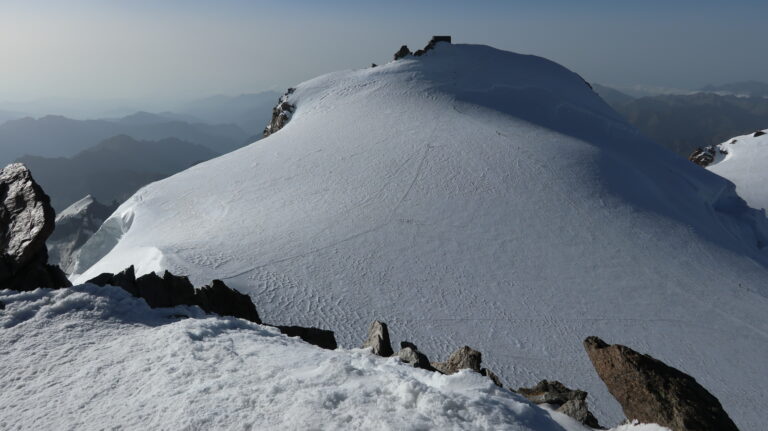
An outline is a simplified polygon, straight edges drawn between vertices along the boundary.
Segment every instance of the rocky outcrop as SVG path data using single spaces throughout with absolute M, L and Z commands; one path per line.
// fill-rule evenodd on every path
M 444 374 L 453 374 L 462 369 L 470 369 L 480 373 L 481 369 L 482 356 L 480 352 L 473 349 L 467 346 L 463 346 L 450 355 L 447 361 L 443 362 L 435 362 L 431 363 L 432 367 Z
M 49 263 L 58 265 L 66 273 L 72 273 L 80 249 L 114 211 L 118 206 L 116 202 L 111 205 L 104 205 L 95 200 L 92 196 L 88 195 L 68 207 L 55 217 L 55 229 L 48 239 L 47 243 L 49 254 Z
M 717 153 L 717 148 L 714 146 L 710 146 L 702 148 L 701 147 L 694 151 L 689 155 L 689 161 L 690 161 L 700 166 L 705 167 L 711 164 L 714 160 Z
M 4 302 L 0 301 L 0 310 L 4 310 L 5 308 L 6 307 Z
M 762 136 L 766 134 L 766 132 L 761 130 L 757 130 L 759 131 L 755 131 L 752 136 L 755 137 L 757 137 Z
M 516 391 L 524 396 L 529 400 L 537 404 L 549 404 L 556 408 L 556 411 L 563 413 L 574 418 L 583 424 L 593 428 L 601 428 L 597 420 L 588 409 L 586 398 L 588 394 L 584 391 L 571 389 L 557 381 L 542 380 L 535 386 L 531 388 L 520 388 Z
M 282 333 L 291 337 L 298 337 L 306 342 L 325 349 L 334 350 L 338 347 L 333 331 L 310 327 L 290 326 L 274 326 Z
M 0 173 L 0 288 L 27 291 L 41 287 L 54 288 L 71 286 L 65 275 L 57 266 L 48 264 L 48 255 L 45 242 L 54 230 L 55 215 L 49 198 L 34 180 L 30 172 L 23 164 L 15 163 L 5 167 Z
M 692 377 L 648 355 L 641 354 L 625 346 L 608 344 L 596 337 L 588 337 L 584 342 L 585 349 L 599 376 L 622 407 L 627 419 L 648 423 L 655 423 L 677 431 L 737 431 L 736 427 L 717 399 L 704 388 Z
M 394 60 L 396 61 L 403 58 L 407 57 L 407 56 L 412 54 L 412 53 L 407 46 L 408 45 L 403 45 L 394 55 Z
M 372 348 L 372 351 L 375 355 L 387 357 L 392 356 L 394 352 L 391 346 L 387 325 L 379 321 L 373 321 L 368 330 L 368 336 L 362 347 L 365 348 Z
M 435 371 L 426 355 L 419 351 L 415 344 L 405 341 L 401 343 L 401 349 L 396 356 L 403 362 L 409 364 L 414 367 L 428 370 Z
M 416 51 L 413 55 L 416 56 L 421 56 L 433 49 L 434 49 L 437 43 L 442 42 L 450 44 L 453 42 L 451 36 L 433 36 L 429 43 L 422 49 Z
M 284 95 L 280 97 L 277 105 L 273 109 L 272 117 L 270 122 L 263 131 L 263 136 L 266 137 L 282 129 L 289 121 L 295 109 L 295 105 L 291 104 L 288 100 L 289 96 L 294 93 L 295 89 L 293 88 L 289 88 Z
M 111 285 L 120 287 L 137 297 L 143 298 L 151 308 L 172 307 L 181 305 L 198 306 L 206 312 L 245 319 L 257 323 L 262 323 L 254 305 L 250 297 L 228 287 L 221 281 L 215 280 L 209 285 L 196 290 L 190 282 L 187 277 L 174 275 L 166 270 L 161 278 L 153 272 L 136 278 L 133 266 L 117 274 L 103 273 L 87 282 L 101 286 Z

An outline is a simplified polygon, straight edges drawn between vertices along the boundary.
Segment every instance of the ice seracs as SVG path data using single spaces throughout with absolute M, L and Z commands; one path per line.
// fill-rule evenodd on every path
M 287 124 L 263 140 L 143 188 L 117 209 L 80 252 L 79 281 L 136 264 L 137 275 L 167 269 L 200 284 L 215 278 L 253 297 L 263 320 L 333 329 L 341 347 L 357 346 L 371 321 L 377 318 L 399 329 L 391 341 L 413 340 L 432 360 L 446 358 L 457 346 L 468 345 L 482 352 L 487 366 L 514 387 L 530 386 L 545 377 L 588 392 L 591 411 L 605 424 L 617 423 L 624 416 L 584 356 L 580 341 L 589 334 L 635 346 L 695 377 L 718 398 L 740 429 L 759 429 L 764 423 L 761 398 L 768 381 L 763 365 L 768 353 L 766 218 L 738 197 L 733 184 L 648 142 L 602 101 L 577 74 L 543 58 L 506 52 L 484 46 L 438 43 L 425 56 L 410 56 L 378 67 L 332 73 L 300 84 L 284 100 L 296 108 Z

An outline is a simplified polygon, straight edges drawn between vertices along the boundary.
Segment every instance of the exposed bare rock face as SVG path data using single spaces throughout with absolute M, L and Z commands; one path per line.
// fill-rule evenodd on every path
M 375 355 L 387 357 L 392 356 L 394 352 L 391 346 L 387 325 L 385 323 L 378 321 L 373 321 L 369 329 L 367 338 L 362 347 L 366 348 L 370 347 Z
M 396 356 L 403 362 L 409 364 L 414 367 L 428 370 L 435 371 L 426 355 L 419 351 L 415 344 L 405 341 L 401 343 L 401 349 Z
M 150 273 L 136 278 L 133 266 L 117 274 L 103 273 L 87 282 L 101 286 L 111 285 L 120 287 L 137 297 L 143 298 L 151 308 L 172 307 L 180 305 L 193 305 L 198 306 L 208 313 L 214 313 L 224 316 L 230 316 L 244 319 L 257 323 L 262 323 L 260 319 L 255 306 L 249 296 L 228 287 L 221 281 L 215 280 L 209 285 L 196 290 L 190 282 L 187 277 L 174 275 L 167 271 L 161 277 L 154 273 Z
M 5 167 L 0 173 L 0 288 L 26 291 L 42 287 L 55 288 L 72 286 L 63 273 L 57 266 L 47 264 L 48 255 L 45 243 L 54 228 L 55 214 L 48 197 L 34 180 L 30 172 L 23 164 L 15 163 Z
M 704 388 L 692 377 L 648 355 L 641 354 L 623 345 L 609 345 L 597 337 L 591 336 L 584 341 L 584 347 L 599 376 L 622 407 L 627 419 L 648 423 L 655 423 L 669 428 L 675 431 L 736 431 L 737 428 L 717 399 Z
M 708 146 L 703 148 L 699 148 L 690 154 L 689 159 L 690 161 L 700 166 L 705 167 L 711 164 L 714 160 L 717 153 L 717 148 L 714 146 Z
M 584 391 L 571 389 L 557 381 L 542 380 L 535 386 L 531 388 L 520 388 L 516 391 L 524 396 L 529 400 L 537 404 L 549 404 L 556 407 L 556 411 L 563 413 L 574 418 L 583 424 L 593 428 L 600 428 L 598 421 L 588 409 L 586 398 L 588 394 Z
M 394 55 L 394 59 L 395 61 L 406 57 L 407 56 L 412 54 L 412 53 L 406 45 L 403 45 Z
M 325 349 L 334 350 L 338 347 L 335 337 L 334 332 L 329 330 L 320 329 L 312 327 L 288 326 L 275 326 L 281 333 L 291 337 L 298 337 L 308 343 Z
M 467 346 L 463 346 L 450 355 L 447 361 L 443 362 L 433 362 L 431 365 L 437 370 L 444 374 L 453 374 L 462 369 L 470 369 L 480 373 L 481 371 L 482 354 L 479 352 Z
M 273 109 L 272 118 L 270 122 L 263 131 L 263 136 L 266 137 L 280 130 L 288 123 L 295 109 L 295 105 L 291 104 L 288 100 L 289 96 L 294 93 L 295 89 L 293 88 L 289 88 L 284 95 L 280 97 L 277 105 Z

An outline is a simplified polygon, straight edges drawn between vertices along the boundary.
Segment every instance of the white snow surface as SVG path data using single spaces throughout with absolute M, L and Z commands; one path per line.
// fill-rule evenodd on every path
M 709 165 L 707 169 L 735 183 L 737 193 L 753 207 L 764 210 L 768 209 L 768 134 L 755 137 L 753 133 L 735 137 L 717 145 L 715 160 Z M 762 131 L 768 133 L 768 130 Z
M 56 222 L 59 222 L 69 218 L 78 217 L 82 217 L 87 210 L 89 206 L 93 204 L 95 199 L 89 194 L 81 199 L 75 202 L 56 215 Z
M 531 404 L 518 395 L 494 385 L 487 378 L 468 370 L 449 376 L 413 368 L 393 358 L 380 358 L 363 349 L 327 351 L 278 333 L 275 329 L 238 319 L 207 315 L 195 306 L 151 310 L 145 302 L 114 286 L 83 285 L 61 290 L 40 289 L 30 292 L 0 291 L 0 298 L 7 306 L 0 314 L 0 374 L 4 386 L 0 394 L 0 429 L 43 430 L 86 430 L 109 429 L 141 430 L 264 429 L 311 430 L 355 429 L 396 430 L 458 429 L 580 431 L 585 428 L 565 422 L 561 427 L 545 410 Z M 636 430 L 655 431 L 649 424 Z
M 138 273 L 164 269 L 189 276 L 198 286 L 216 277 L 252 296 L 265 322 L 330 328 L 345 347 L 359 346 L 372 319 L 388 322 L 395 343 L 407 338 L 436 361 L 465 344 L 482 351 L 484 363 L 512 387 L 532 385 L 545 377 L 590 392 L 589 402 L 601 423 L 614 424 L 624 417 L 584 354 L 582 340 L 591 334 L 648 353 L 690 374 L 718 398 L 742 431 L 763 427 L 768 383 L 768 301 L 765 216 L 736 195 L 733 184 L 648 142 L 604 103 L 577 74 L 547 60 L 481 46 L 439 44 L 433 52 L 368 69 L 333 73 L 300 84 L 287 99 L 297 107 L 291 121 L 280 131 L 263 140 L 143 188 L 121 206 L 81 251 L 77 281 L 137 264 Z

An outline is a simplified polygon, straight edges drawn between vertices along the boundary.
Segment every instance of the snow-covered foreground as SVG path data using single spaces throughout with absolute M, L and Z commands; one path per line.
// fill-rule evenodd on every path
M 419 430 L 429 429 L 584 430 L 559 416 L 565 427 L 560 426 L 546 412 L 513 393 L 496 387 L 486 378 L 467 370 L 449 377 L 400 364 L 395 358 L 383 359 L 364 350 L 324 350 L 279 334 L 276 330 L 239 319 L 206 316 L 194 306 L 151 310 L 143 300 L 134 298 L 120 288 L 88 285 L 54 291 L 44 289 L 23 293 L 0 291 L 0 298 L 7 306 L 0 314 L 0 374 L 4 389 L 0 393 L 0 429 L 69 430 L 119 429 L 138 430 L 230 429 L 234 430 L 287 429 L 297 430 L 366 429 Z M 653 431 L 654 426 L 632 427 L 633 431 Z M 193 317 L 180 319 L 179 314 Z
M 716 148 L 715 160 L 706 168 L 709 170 L 735 183 L 737 193 L 751 205 L 756 208 L 768 210 L 768 134 L 754 136 L 755 132 L 742 136 L 738 136 L 720 144 Z
M 265 321 L 333 329 L 343 347 L 359 346 L 372 319 L 389 323 L 395 342 L 407 338 L 436 361 L 465 344 L 481 351 L 486 365 L 512 387 L 532 385 L 544 377 L 590 392 L 590 403 L 601 423 L 614 424 L 624 417 L 589 363 L 581 343 L 589 334 L 648 353 L 689 374 L 712 392 L 743 431 L 764 427 L 768 348 L 768 260 L 761 245 L 768 244 L 766 218 L 735 195 L 733 184 L 648 142 L 597 97 L 579 76 L 548 60 L 477 46 L 440 44 L 430 53 L 370 69 L 334 73 L 300 84 L 287 100 L 297 106 L 291 121 L 280 131 L 256 143 L 143 188 L 119 208 L 81 252 L 79 282 L 135 264 L 139 273 L 160 269 L 189 275 L 198 286 L 216 277 L 251 296 Z

